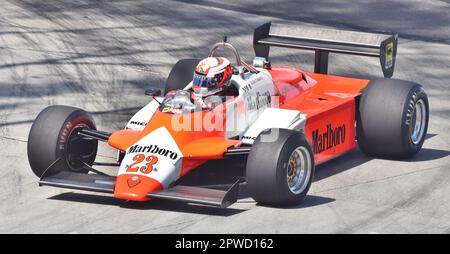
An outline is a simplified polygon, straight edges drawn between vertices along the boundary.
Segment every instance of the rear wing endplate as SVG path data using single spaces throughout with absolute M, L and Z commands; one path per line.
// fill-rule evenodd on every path
M 307 26 L 302 24 L 269 22 L 260 26 L 254 30 L 253 46 L 257 57 L 263 57 L 268 60 L 270 46 L 293 48 L 311 50 L 315 50 L 315 63 L 314 72 L 326 74 L 328 70 L 328 52 L 375 57 L 379 57 L 382 70 L 385 77 L 392 77 L 394 71 L 395 61 L 397 50 L 398 34 L 393 34 L 373 33 L 359 32 L 322 28 L 315 26 Z

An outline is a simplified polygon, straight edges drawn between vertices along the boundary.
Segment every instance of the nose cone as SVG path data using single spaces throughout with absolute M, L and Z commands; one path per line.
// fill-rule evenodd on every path
M 150 199 L 146 195 L 150 192 L 158 191 L 164 189 L 160 182 L 156 180 L 146 176 L 134 174 L 122 174 L 117 177 L 116 182 L 114 193 L 114 197 L 120 199 L 138 201 L 145 201 Z

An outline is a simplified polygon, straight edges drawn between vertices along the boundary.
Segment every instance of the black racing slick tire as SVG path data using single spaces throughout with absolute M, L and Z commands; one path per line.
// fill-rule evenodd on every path
M 194 72 L 196 67 L 201 59 L 181 59 L 173 66 L 171 71 L 166 81 L 164 94 L 166 94 L 170 91 L 175 90 L 182 90 L 192 81 Z
M 269 129 L 261 133 L 256 139 L 254 143 L 247 159 L 246 174 L 247 189 L 250 196 L 259 203 L 268 205 L 281 206 L 287 206 L 299 204 L 305 197 L 312 183 L 315 169 L 313 152 L 307 139 L 303 133 L 296 131 L 284 129 Z
M 94 139 L 88 139 L 80 136 L 77 131 L 83 128 L 96 129 L 95 123 L 89 114 L 85 111 L 74 107 L 56 105 L 50 106 L 41 111 L 33 123 L 29 134 L 27 148 L 28 158 L 30 166 L 35 175 L 41 177 L 49 168 L 49 173 L 55 173 L 63 170 L 67 170 L 84 173 L 88 172 L 84 163 L 92 165 L 95 159 L 97 151 L 98 141 Z M 49 167 L 53 164 L 55 166 Z
M 357 112 L 357 139 L 360 149 L 366 154 L 370 156 L 400 158 L 407 158 L 411 157 L 420 151 L 425 139 L 427 131 L 429 118 L 429 109 L 428 98 L 422 86 L 413 82 L 391 79 L 377 79 L 370 82 L 363 92 L 359 102 L 359 112 Z

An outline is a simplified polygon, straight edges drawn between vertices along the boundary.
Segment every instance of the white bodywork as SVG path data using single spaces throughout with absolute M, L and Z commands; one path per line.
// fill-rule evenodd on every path
M 227 105 L 226 126 L 227 134 L 227 138 L 238 137 L 241 139 L 246 130 L 256 121 L 261 113 L 267 108 L 278 106 L 276 101 L 274 101 L 275 89 L 270 74 L 262 68 L 258 74 L 252 73 L 247 73 L 242 76 L 237 75 L 233 75 L 232 82 L 239 89 L 239 94 L 232 102 Z
M 253 144 L 254 141 L 262 131 L 272 128 L 289 129 L 299 130 L 299 131 L 303 130 L 306 122 L 306 115 L 302 114 L 298 111 L 294 110 L 290 110 L 275 108 L 266 108 L 258 118 L 245 132 L 242 138 L 242 142 L 245 144 Z
M 232 102 L 227 104 L 226 115 L 226 138 L 233 138 L 237 137 L 242 140 L 244 144 L 251 144 L 261 131 L 271 128 L 279 128 L 292 129 L 302 131 L 304 128 L 307 116 L 299 111 L 293 110 L 278 109 L 278 99 L 272 79 L 270 74 L 267 70 L 258 68 L 258 74 L 247 72 L 242 75 L 232 75 L 232 84 L 238 88 L 239 94 Z M 148 122 L 159 106 L 158 102 L 153 100 L 135 114 L 126 125 L 126 129 L 130 129 L 143 130 Z M 165 98 L 157 96 L 156 100 L 162 102 Z M 191 88 L 192 82 L 183 89 L 187 90 Z M 242 112 L 237 109 L 241 106 L 245 107 Z
M 128 122 L 126 125 L 125 129 L 143 130 L 148 122 L 151 118 L 160 105 L 157 101 L 153 100 L 150 102 L 136 113 L 135 114 Z M 165 98 L 161 97 L 156 97 L 155 99 L 159 101 L 160 102 Z
M 245 144 L 252 144 L 261 131 L 271 128 L 283 128 L 301 130 L 305 127 L 306 116 L 298 111 L 279 109 L 277 94 L 270 73 L 264 69 L 258 69 L 260 73 L 245 73 L 241 75 L 233 75 L 231 82 L 238 90 L 240 94 L 233 99 L 226 101 L 226 138 L 240 139 Z M 120 165 L 118 176 L 128 174 L 144 176 L 157 180 L 165 188 L 179 178 L 184 157 L 174 138 L 165 127 L 161 127 L 147 135 L 128 148 Z M 160 105 L 164 98 L 159 97 L 152 101 L 134 115 L 126 125 L 127 129 L 143 130 Z M 131 165 L 136 169 L 137 156 L 143 155 L 147 158 L 158 157 L 151 172 L 145 172 L 146 166 L 150 167 L 146 161 L 139 162 L 136 170 L 130 170 Z M 188 84 L 183 90 L 189 90 L 192 84 Z M 176 158 L 170 158 L 169 154 L 176 154 Z
M 140 175 L 154 179 L 161 183 L 161 185 L 165 188 L 171 184 L 171 183 L 179 178 L 180 174 L 182 158 L 183 156 L 177 144 L 165 127 L 162 127 L 150 133 L 128 148 L 126 152 L 126 155 L 122 161 L 117 175 L 129 174 L 136 175 Z M 144 154 L 144 156 L 154 155 L 158 157 L 158 161 L 153 170 L 149 173 L 143 173 L 139 170 L 135 172 L 127 172 L 130 165 L 135 161 L 133 158 L 137 153 Z M 131 151 L 134 146 L 137 146 L 141 148 L 150 147 L 147 149 L 139 149 L 134 152 Z M 169 150 L 171 154 L 176 154 L 176 158 L 174 159 L 167 155 Z M 143 164 L 137 166 L 141 166 L 145 163 L 144 161 Z M 159 167 L 162 170 L 158 170 Z M 164 155 L 166 151 L 166 156 Z

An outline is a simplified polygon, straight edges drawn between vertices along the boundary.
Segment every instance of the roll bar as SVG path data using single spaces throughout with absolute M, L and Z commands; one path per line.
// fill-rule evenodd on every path
M 238 67 L 242 66 L 242 64 L 240 56 L 236 49 L 231 44 L 226 42 L 226 38 L 225 41 L 214 44 L 211 50 L 210 49 L 209 57 L 212 57 L 216 51 L 217 50 L 223 48 L 227 48 L 231 50 L 234 54 L 236 58 L 236 62 Z

